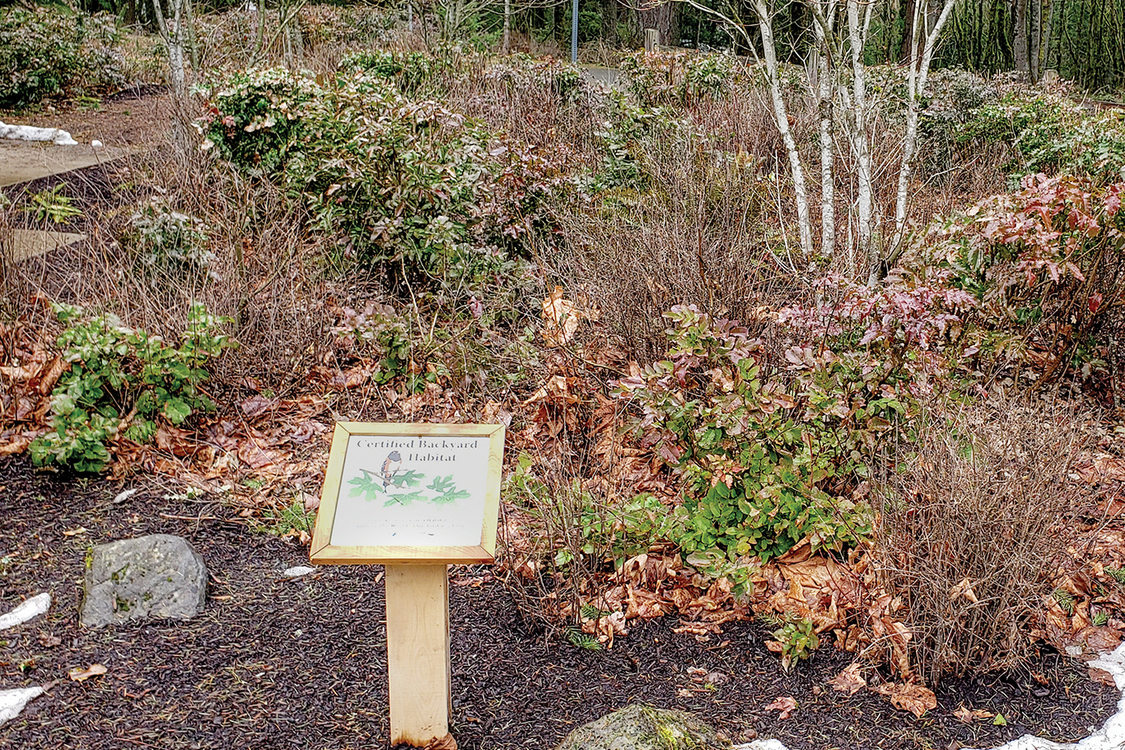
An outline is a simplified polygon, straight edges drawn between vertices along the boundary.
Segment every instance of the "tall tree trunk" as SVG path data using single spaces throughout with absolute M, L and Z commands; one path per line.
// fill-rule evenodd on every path
M 914 37 L 914 26 L 917 15 L 916 10 L 916 3 L 920 0 L 905 0 L 902 16 L 903 20 L 903 32 L 901 37 L 898 58 L 899 62 L 907 62 L 912 52 L 912 41 Z
M 182 28 L 181 23 L 182 18 L 181 5 L 182 0 L 171 0 L 172 19 L 170 24 L 166 21 L 161 4 L 161 0 L 153 0 L 152 7 L 158 31 L 167 48 L 169 61 L 170 82 L 174 93 L 177 99 L 181 99 L 185 93 L 185 61 Z
M 654 28 L 659 32 L 661 45 L 670 46 L 679 46 L 680 18 L 681 2 L 666 2 L 638 11 L 643 34 L 643 28 Z
M 1032 83 L 1038 83 L 1040 76 L 1040 55 L 1042 24 L 1042 0 L 1027 0 L 1030 4 L 1029 11 L 1029 47 L 1028 74 Z
M 504 0 L 503 21 L 502 48 L 502 53 L 506 55 L 510 52 L 511 13 L 511 0 Z
M 1029 0 L 1015 0 L 1015 6 L 1013 36 L 1013 42 L 1014 64 L 1017 71 L 1027 73 L 1030 78 L 1028 19 L 1028 12 L 1027 8 Z
M 923 35 L 920 29 L 916 29 L 911 46 L 911 60 L 908 70 L 908 103 L 906 127 L 903 146 L 903 155 L 898 177 L 896 202 L 894 251 L 898 252 L 904 239 L 909 179 L 913 170 L 915 156 L 920 105 L 936 43 L 956 0 L 943 0 L 944 4 L 938 17 L 927 35 Z
M 821 255 L 831 258 L 835 253 L 834 170 L 834 127 L 833 82 L 830 74 L 831 52 L 826 32 L 820 23 L 813 23 L 817 42 L 815 66 L 810 66 L 810 74 L 814 67 L 817 79 L 814 88 L 819 114 L 819 128 L 821 173 Z M 829 34 L 835 18 L 835 1 L 831 0 L 825 19 Z
M 863 51 L 866 36 L 860 23 L 858 0 L 847 0 L 847 18 L 852 67 L 853 91 L 851 104 L 852 118 L 850 125 L 852 148 L 857 161 L 857 223 L 860 255 L 866 259 L 872 268 L 876 267 L 877 260 L 872 241 L 872 170 L 866 123 L 865 67 L 863 61 Z
M 808 204 L 806 180 L 799 151 L 789 123 L 789 118 L 782 91 L 775 38 L 772 23 L 772 12 L 764 0 L 753 0 L 753 8 L 758 21 L 762 40 L 763 54 L 762 58 L 765 64 L 773 107 L 775 121 L 788 155 L 793 185 L 801 247 L 806 257 L 811 257 L 813 250 L 811 222 Z

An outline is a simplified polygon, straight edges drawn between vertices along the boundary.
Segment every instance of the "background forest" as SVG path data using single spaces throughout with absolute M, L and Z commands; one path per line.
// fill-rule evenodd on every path
M 959 0 L 955 5 L 936 58 L 937 67 L 960 67 L 979 73 L 1019 71 L 1036 81 L 1050 69 L 1090 90 L 1121 88 L 1125 83 L 1125 0 Z M 612 47 L 639 45 L 644 28 L 656 28 L 664 45 L 692 48 L 735 48 L 743 42 L 712 11 L 725 11 L 723 0 L 696 0 L 660 3 L 583 0 L 578 7 L 578 37 L 580 44 L 603 43 Z M 499 39 L 507 17 L 511 30 L 538 42 L 553 42 L 567 49 L 571 32 L 571 4 L 563 0 L 441 0 L 413 4 L 418 18 L 433 10 L 450 10 L 462 28 L 448 30 L 463 35 L 467 31 Z M 889 0 L 878 3 L 864 57 L 867 64 L 896 63 L 908 58 L 916 7 L 915 0 Z M 810 42 L 810 7 L 800 0 L 783 0 L 775 4 L 777 41 L 794 63 Z M 128 22 L 153 23 L 151 4 L 142 0 L 83 0 L 79 6 L 87 12 L 111 12 Z M 220 11 L 246 3 L 210 1 L 198 4 L 201 12 Z M 922 21 L 931 26 L 940 7 L 927 10 Z M 724 14 L 733 19 L 750 14 Z M 282 6 L 304 4 L 287 0 Z

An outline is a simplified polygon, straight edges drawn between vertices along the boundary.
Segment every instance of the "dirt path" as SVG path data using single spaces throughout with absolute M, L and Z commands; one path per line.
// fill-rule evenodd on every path
M 170 120 L 170 108 L 167 95 L 161 92 L 148 92 L 138 97 L 127 95 L 108 100 L 95 109 L 72 109 L 60 112 L 41 112 L 16 115 L 2 113 L 0 120 L 6 123 L 58 128 L 68 131 L 79 143 L 76 147 L 0 139 L 0 187 L 10 186 L 109 162 L 135 151 L 144 149 L 160 141 L 167 133 Z M 95 139 L 104 145 L 98 149 L 90 145 Z
M 62 481 L 35 471 L 22 459 L 0 459 L 0 559 L 0 608 L 5 612 L 24 598 L 48 590 L 56 600 L 49 614 L 6 632 L 0 640 L 0 688 L 58 683 L 0 731 L 0 745 L 27 749 L 155 747 L 163 748 L 313 748 L 386 747 L 387 722 L 382 587 L 379 567 L 327 568 L 305 578 L 284 580 L 281 570 L 307 561 L 304 547 L 249 529 L 215 498 L 185 498 L 149 479 L 137 484 L 139 493 L 118 505 L 111 501 L 124 486 L 96 480 Z M 738 623 L 708 643 L 674 633 L 675 619 L 640 623 L 609 651 L 592 652 L 565 646 L 547 647 L 524 629 L 513 604 L 487 568 L 455 569 L 452 590 L 454 736 L 467 750 L 547 750 L 575 726 L 636 700 L 695 711 L 737 739 L 776 736 L 793 749 L 991 746 L 1036 729 L 1058 739 L 1075 739 L 1112 712 L 1117 692 L 1087 680 L 1079 663 L 1050 656 L 1035 667 L 1052 679 L 1048 696 L 1034 697 L 1038 685 L 1025 680 L 952 683 L 939 691 L 940 708 L 919 721 L 867 691 L 845 698 L 826 684 L 851 658 L 827 646 L 786 676 L 763 644 L 765 630 L 756 623 Z M 155 623 L 94 632 L 79 629 L 76 616 L 86 546 L 158 531 L 189 537 L 208 564 L 213 580 L 205 614 L 187 623 Z M 1009 726 L 960 724 L 950 713 L 960 704 L 1005 714 Z M 782 695 L 797 698 L 800 709 L 786 722 L 764 707 Z M 108 674 L 79 684 L 66 679 L 69 668 L 105 664 Z
M 170 115 L 169 95 L 158 87 L 147 87 L 139 90 L 127 90 L 104 100 L 95 107 L 70 107 L 57 110 L 12 114 L 0 114 L 0 120 L 6 123 L 58 128 L 68 131 L 80 144 L 87 145 L 95 139 L 110 147 L 136 147 L 151 144 L 167 132 Z

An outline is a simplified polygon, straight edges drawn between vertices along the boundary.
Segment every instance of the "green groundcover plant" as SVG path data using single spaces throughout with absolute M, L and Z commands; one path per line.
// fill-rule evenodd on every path
M 109 313 L 91 316 L 75 306 L 56 305 L 56 313 L 66 328 L 57 343 L 70 367 L 57 381 L 51 397 L 51 431 L 34 441 L 29 450 L 34 464 L 66 467 L 79 472 L 101 472 L 110 463 L 109 443 L 121 437 L 141 444 L 153 440 L 161 420 L 172 425 L 182 425 L 196 412 L 214 410 L 214 405 L 201 388 L 210 376 L 205 366 L 233 343 L 220 331 L 227 320 L 210 315 L 200 303 L 191 304 L 187 328 L 176 345 L 143 330 L 125 327 L 117 317 Z

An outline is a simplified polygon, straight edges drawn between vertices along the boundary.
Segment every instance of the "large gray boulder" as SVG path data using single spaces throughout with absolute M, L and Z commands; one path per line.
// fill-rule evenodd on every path
M 85 594 L 80 617 L 81 624 L 87 627 L 99 627 L 118 624 L 133 620 L 164 618 L 187 619 L 200 613 L 205 605 L 207 573 L 205 563 L 185 539 L 173 535 L 157 534 L 94 546 L 88 554 L 85 579 Z
M 616 711 L 576 729 L 559 745 L 558 750 L 726 750 L 731 747 L 730 741 L 689 713 L 680 711 L 660 709 L 641 704 L 632 704 L 626 708 Z

